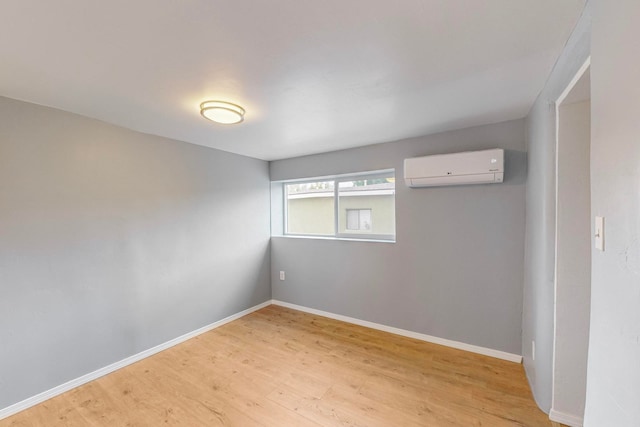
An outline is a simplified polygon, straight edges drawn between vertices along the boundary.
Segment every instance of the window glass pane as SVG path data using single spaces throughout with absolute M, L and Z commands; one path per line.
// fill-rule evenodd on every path
M 335 235 L 334 208 L 334 180 L 329 181 L 323 181 L 285 184 L 285 191 L 287 208 L 287 222 L 286 232 L 292 234 Z
M 363 177 L 359 179 L 338 182 L 338 217 L 339 233 L 354 234 L 395 235 L 395 181 L 393 173 L 388 175 L 371 178 Z

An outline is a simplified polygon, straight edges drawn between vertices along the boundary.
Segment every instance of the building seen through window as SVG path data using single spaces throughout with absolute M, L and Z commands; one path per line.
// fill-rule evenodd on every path
M 285 225 L 286 234 L 293 235 L 366 238 L 370 239 L 395 240 L 395 175 L 393 170 L 375 174 L 356 174 L 338 178 L 299 182 L 284 183 L 286 220 Z

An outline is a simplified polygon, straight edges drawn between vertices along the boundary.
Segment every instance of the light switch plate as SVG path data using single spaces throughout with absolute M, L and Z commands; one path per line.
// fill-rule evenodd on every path
M 604 217 L 596 216 L 595 219 L 595 248 L 601 251 L 604 251 Z

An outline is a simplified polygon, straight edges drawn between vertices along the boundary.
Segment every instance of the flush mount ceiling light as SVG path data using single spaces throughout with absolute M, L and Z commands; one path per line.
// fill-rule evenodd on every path
M 236 124 L 242 122 L 244 119 L 245 110 L 238 105 L 232 103 L 221 101 L 205 101 L 200 104 L 201 115 L 205 118 L 214 122 L 222 124 Z

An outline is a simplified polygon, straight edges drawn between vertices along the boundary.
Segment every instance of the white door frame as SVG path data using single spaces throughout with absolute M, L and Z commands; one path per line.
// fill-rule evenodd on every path
M 573 426 L 582 426 L 582 418 L 578 419 L 556 412 L 554 412 L 556 396 L 555 384 L 556 368 L 557 317 L 558 310 L 557 303 L 558 281 L 558 215 L 559 175 L 558 158 L 560 138 L 560 108 L 567 97 L 590 67 L 591 63 L 590 55 L 579 69 L 561 94 L 555 101 L 555 203 L 555 223 L 554 262 L 554 317 L 552 367 L 552 397 L 551 410 L 549 415 L 551 420 Z

